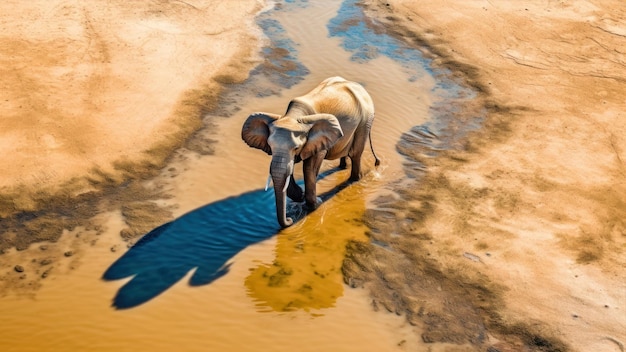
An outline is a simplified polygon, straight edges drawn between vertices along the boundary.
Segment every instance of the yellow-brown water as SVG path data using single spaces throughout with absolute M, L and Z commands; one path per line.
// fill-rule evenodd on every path
M 240 139 L 240 128 L 246 117 L 254 111 L 283 112 L 291 98 L 305 93 L 327 77 L 337 75 L 362 83 L 374 99 L 377 112 L 372 134 L 375 149 L 384 163 L 375 171 L 371 152 L 364 152 L 365 178 L 333 195 L 317 210 L 289 228 L 248 245 L 228 260 L 227 273 L 208 283 L 192 285 L 201 265 L 189 267 L 171 286 L 128 309 L 116 309 L 110 305 L 136 276 L 113 280 L 102 280 L 103 274 L 128 254 L 118 235 L 124 226 L 119 212 L 102 213 L 99 218 L 105 229 L 94 246 L 84 246 L 76 236 L 82 229 L 63 235 L 61 245 L 81 249 L 50 277 L 34 295 L 8 294 L 0 300 L 3 322 L 0 331 L 0 350 L 5 351 L 181 351 L 250 351 L 391 350 L 406 346 L 403 336 L 412 332 L 403 318 L 373 311 L 365 291 L 344 285 L 340 269 L 346 244 L 350 239 L 365 239 L 365 228 L 359 220 L 370 201 L 385 192 L 386 186 L 403 178 L 402 157 L 394 150 L 401 134 L 427 120 L 429 107 L 433 101 L 434 79 L 425 72 L 409 72 L 405 66 L 383 54 L 361 62 L 341 46 L 341 38 L 329 37 L 326 25 L 336 14 L 340 5 L 332 0 L 274 11 L 269 15 L 281 24 L 289 38 L 296 44 L 298 61 L 310 71 L 299 83 L 268 96 L 243 96 L 239 111 L 226 118 L 217 117 L 214 154 L 208 156 L 181 150 L 160 176 L 146 183 L 147 187 L 162 188 L 170 196 L 159 201 L 163 205 L 175 206 L 174 215 L 178 218 L 206 209 L 214 209 L 226 199 L 248 192 L 258 192 L 265 184 L 270 158 L 260 151 L 248 148 Z M 348 171 L 335 171 L 318 182 L 318 193 L 324 193 L 343 183 L 348 177 Z M 274 219 L 274 208 L 257 209 L 261 217 Z M 12 251 L 3 255 L 7 263 L 26 253 Z M 323 168 L 328 171 L 337 165 L 330 161 Z M 168 273 L 155 272 L 156 279 Z M 155 252 L 154 261 L 161 259 Z

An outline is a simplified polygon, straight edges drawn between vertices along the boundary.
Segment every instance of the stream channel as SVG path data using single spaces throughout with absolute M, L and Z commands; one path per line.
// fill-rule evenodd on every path
M 402 135 L 418 125 L 426 135 L 438 122 L 432 120 L 432 109 L 462 95 L 471 98 L 471 94 L 447 78 L 445 72 L 434 73 L 420 51 L 387 34 L 374 20 L 366 18 L 354 1 L 288 1 L 262 12 L 256 21 L 267 37 L 261 52 L 265 59 L 245 83 L 229 86 L 219 108 L 204 119 L 206 127 L 194 137 L 193 147 L 178 150 L 160 175 L 145 184 L 169 195 L 157 201 L 160 206 L 172 208 L 174 219 L 151 231 L 128 249 L 119 245 L 123 220 L 118 211 L 100 215 L 106 229 L 86 257 L 76 258 L 64 274 L 53 276 L 39 289 L 34 298 L 7 296 L 0 303 L 4 321 L 0 336 L 4 351 L 170 351 L 175 350 L 196 351 L 383 351 L 407 349 L 419 339 L 403 317 L 384 312 L 373 312 L 366 290 L 345 286 L 340 269 L 348 240 L 367 240 L 363 214 L 377 197 L 393 194 L 393 188 L 406 177 L 406 161 L 395 149 Z M 273 191 L 263 191 L 271 157 L 258 150 L 247 147 L 239 135 L 246 116 L 258 110 L 282 114 L 292 98 L 306 93 L 327 77 L 340 76 L 363 84 L 374 100 L 377 112 L 372 131 L 373 145 L 383 164 L 376 169 L 369 147 L 362 156 L 366 175 L 359 183 L 345 184 L 350 171 L 337 169 L 338 161 L 325 161 L 317 189 L 325 202 L 315 211 L 302 217 L 291 227 L 281 230 L 275 220 Z M 301 213 L 300 205 L 291 204 L 291 213 Z M 302 179 L 300 163 L 296 167 L 296 179 Z

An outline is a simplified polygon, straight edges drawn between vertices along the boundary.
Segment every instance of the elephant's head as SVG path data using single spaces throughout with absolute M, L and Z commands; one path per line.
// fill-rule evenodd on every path
M 286 194 L 290 178 L 294 169 L 294 163 L 308 158 L 322 151 L 329 149 L 339 138 L 343 136 L 343 132 L 336 117 L 329 114 L 316 114 L 295 118 L 265 113 L 256 113 L 249 116 L 242 128 L 242 139 L 251 147 L 263 150 L 272 157 L 270 168 L 270 174 L 273 181 L 276 200 L 276 213 L 279 224 L 283 227 L 289 226 L 293 223 L 292 219 L 286 217 Z

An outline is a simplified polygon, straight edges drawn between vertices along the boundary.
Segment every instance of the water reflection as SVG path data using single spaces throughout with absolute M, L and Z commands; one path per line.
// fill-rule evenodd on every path
M 365 227 L 361 221 L 365 206 L 364 190 L 368 183 L 363 181 L 349 185 L 343 183 L 339 188 L 348 187 L 336 196 L 332 204 L 323 205 L 298 224 L 282 231 L 277 239 L 276 256 L 272 263 L 262 263 L 252 270 L 245 282 L 249 295 L 256 301 L 260 311 L 290 311 L 300 309 L 307 311 L 333 307 L 337 299 L 342 296 L 344 287 L 341 267 L 344 259 L 346 243 L 350 240 L 366 240 Z
M 105 271 L 103 279 L 109 281 L 132 277 L 130 281 L 120 288 L 113 300 L 113 306 L 118 309 L 131 308 L 147 302 L 164 292 L 175 284 L 192 270 L 196 269 L 189 281 L 189 285 L 196 286 L 209 284 L 228 272 L 229 260 L 248 246 L 269 238 L 281 231 L 275 217 L 275 203 L 272 191 L 256 190 L 209 204 L 188 213 L 173 221 L 160 226 L 148 233 Z M 289 215 L 296 221 L 302 220 L 306 213 L 300 206 L 291 206 Z M 325 202 L 348 184 L 344 183 L 319 196 Z M 339 169 L 332 169 L 320 175 L 320 178 L 328 177 Z

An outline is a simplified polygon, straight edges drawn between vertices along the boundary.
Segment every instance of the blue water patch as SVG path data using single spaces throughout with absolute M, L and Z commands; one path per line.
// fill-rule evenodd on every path
M 331 37 L 342 38 L 342 48 L 352 53 L 351 60 L 358 63 L 368 62 L 380 56 L 388 57 L 409 71 L 407 78 L 411 83 L 417 81 L 425 72 L 436 79 L 436 84 L 433 90 L 438 95 L 448 99 L 474 98 L 476 94 L 472 90 L 463 87 L 448 77 L 450 71 L 444 68 L 434 70 L 430 59 L 425 58 L 420 50 L 397 38 L 388 34 L 384 26 L 375 22 L 367 17 L 361 7 L 357 5 L 357 0 L 346 0 L 342 4 L 336 16 L 327 24 Z
M 264 59 L 263 63 L 253 70 L 252 75 L 260 74 L 266 76 L 270 82 L 284 88 L 289 88 L 303 80 L 305 76 L 310 73 L 309 69 L 299 62 L 297 46 L 286 34 L 284 27 L 279 22 L 271 17 L 271 13 L 276 9 L 262 15 L 257 18 L 257 23 L 262 29 L 268 38 L 270 43 L 262 49 Z M 265 95 L 275 94 L 275 91 L 267 91 Z M 262 91 L 257 95 L 264 96 Z
M 284 2 L 290 4 L 297 5 L 300 7 L 305 7 L 308 5 L 309 1 L 307 0 L 284 0 Z
M 425 71 L 432 75 L 433 73 L 428 64 L 428 60 L 424 58 L 421 52 L 417 49 L 408 47 L 405 43 L 385 33 L 384 29 L 381 25 L 379 30 L 375 30 L 371 21 L 368 22 L 362 8 L 356 5 L 357 0 L 348 0 L 343 2 L 336 16 L 328 23 L 327 27 L 332 37 L 342 38 L 342 45 L 344 49 L 352 53 L 351 60 L 360 63 L 364 63 L 374 59 L 381 55 L 392 59 L 400 64 L 404 67 L 412 71 L 413 76 L 409 76 L 409 80 L 416 80 L 415 75 L 420 76 Z
M 444 68 L 433 69 L 431 60 L 424 57 L 421 51 L 398 38 L 388 34 L 384 26 L 368 18 L 356 0 L 346 0 L 342 4 L 337 14 L 327 25 L 331 36 L 341 38 L 343 48 L 352 53 L 351 60 L 357 63 L 366 63 L 379 57 L 384 56 L 396 62 L 407 70 L 407 81 L 416 82 L 425 73 L 431 75 L 436 81 L 432 91 L 435 96 L 440 97 L 430 108 L 433 118 L 424 124 L 414 127 L 418 130 L 426 130 L 433 134 L 437 137 L 428 141 L 431 146 L 431 150 L 438 150 L 447 149 L 470 132 L 481 127 L 485 114 L 484 110 L 478 111 L 469 118 L 465 117 L 458 119 L 467 105 L 463 103 L 476 98 L 476 92 L 461 85 L 451 78 L 451 72 Z M 409 149 L 411 138 L 404 138 L 399 142 Z
M 220 103 L 218 107 L 211 111 L 211 115 L 215 115 L 228 117 L 233 115 L 241 109 L 242 100 L 249 96 L 265 97 L 280 94 L 281 89 L 290 88 L 303 80 L 311 71 L 299 61 L 297 48 L 298 44 L 288 37 L 285 29 L 280 22 L 272 17 L 275 12 L 285 9 L 284 5 L 265 12 L 256 17 L 256 22 L 269 41 L 261 50 L 263 61 L 251 71 L 247 80 L 241 84 L 229 85 L 220 98 Z M 287 8 L 306 7 L 307 3 L 290 4 Z

